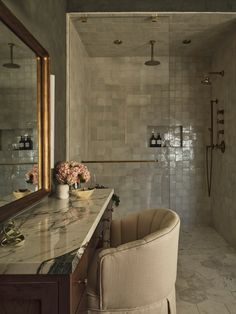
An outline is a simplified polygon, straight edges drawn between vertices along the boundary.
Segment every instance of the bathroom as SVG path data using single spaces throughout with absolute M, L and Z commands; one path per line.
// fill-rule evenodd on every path
M 151 0 L 127 5 L 122 1 L 116 5 L 114 0 L 106 1 L 65 0 L 44 2 L 5 0 L 6 4 L 50 53 L 50 73 L 55 74 L 55 162 L 61 160 L 77 160 L 86 164 L 92 174 L 91 183 L 113 188 L 120 199 L 120 205 L 114 208 L 113 217 L 119 218 L 143 209 L 158 208 L 171 208 L 179 214 L 181 220 L 176 297 L 178 314 L 236 314 L 236 233 L 235 229 L 236 215 L 234 190 L 236 169 L 234 160 L 236 155 L 234 139 L 236 134 L 234 102 L 235 98 L 236 68 L 235 54 L 236 50 L 235 27 L 236 23 L 235 4 L 231 0 L 220 2 L 204 1 L 162 5 Z M 57 249 L 59 241 L 69 244 L 62 227 L 52 240 Z M 149 147 L 152 130 L 161 136 L 161 147 Z M 43 231 L 48 225 L 48 221 L 38 224 Z M 41 250 L 46 250 L 51 246 L 46 243 Z M 150 60 L 158 61 L 157 64 L 146 64 Z M 23 168 L 23 176 L 28 169 Z M 34 142 L 37 136 L 32 133 Z
M 201 256 L 198 266 L 204 264 L 204 259 L 211 258 L 213 248 L 211 242 L 220 241 L 209 226 L 213 228 L 234 247 L 236 246 L 235 215 L 233 185 L 235 170 L 233 158 L 234 154 L 233 135 L 235 131 L 233 102 L 235 95 L 234 88 L 236 71 L 234 57 L 236 47 L 234 35 L 236 22 L 234 14 L 214 13 L 125 13 L 105 13 L 101 14 L 97 13 L 70 13 L 67 22 L 67 51 L 69 58 L 67 73 L 68 108 L 67 159 L 84 160 L 94 176 L 96 183 L 114 188 L 121 201 L 115 212 L 115 216 L 123 216 L 130 212 L 142 209 L 158 207 L 175 209 L 181 218 L 183 242 L 185 246 L 181 246 L 180 254 L 189 254 L 187 247 L 198 245 L 208 248 L 206 256 Z M 179 281 L 179 313 L 193 313 L 213 307 L 216 313 L 228 313 L 229 309 L 224 304 L 227 296 L 233 304 L 234 298 L 231 294 L 235 289 L 235 272 L 229 276 L 233 282 L 228 291 L 218 288 L 212 292 L 207 292 L 208 287 L 203 278 L 199 278 L 201 289 L 211 297 L 199 296 L 198 288 L 181 274 Z M 164 147 L 148 147 L 152 129 L 166 137 Z M 144 65 L 150 58 L 150 40 L 155 40 L 153 59 L 161 63 L 153 66 Z M 221 297 L 219 309 L 215 309 L 214 301 L 219 293 L 227 294 Z M 219 150 L 222 140 L 225 144 L 225 151 Z M 229 268 L 236 263 L 235 256 L 229 263 Z M 211 133 L 213 140 L 214 148 L 206 149 L 211 143 Z M 192 264 L 195 257 L 193 252 L 190 259 Z M 182 259 L 178 270 L 182 273 Z M 220 273 L 218 280 L 225 280 Z M 190 237 L 196 242 L 191 244 Z M 213 111 L 211 121 L 211 103 Z M 207 185 L 207 168 L 209 181 Z

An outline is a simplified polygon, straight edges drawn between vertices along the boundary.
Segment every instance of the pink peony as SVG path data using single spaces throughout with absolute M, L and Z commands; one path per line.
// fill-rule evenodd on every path
M 87 167 L 84 165 L 75 161 L 66 161 L 64 162 L 60 162 L 56 165 L 55 170 L 55 177 L 58 183 L 61 184 L 67 184 L 71 186 L 78 183 L 83 182 L 88 182 L 90 178 L 90 174 Z

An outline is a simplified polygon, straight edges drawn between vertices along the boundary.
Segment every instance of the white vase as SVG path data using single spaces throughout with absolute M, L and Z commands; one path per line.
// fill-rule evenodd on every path
M 60 184 L 56 186 L 56 197 L 60 199 L 68 199 L 69 197 L 69 185 L 65 184 Z

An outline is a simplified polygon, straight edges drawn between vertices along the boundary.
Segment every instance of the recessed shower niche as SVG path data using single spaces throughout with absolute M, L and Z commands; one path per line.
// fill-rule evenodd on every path
M 186 139 L 184 142 L 183 135 L 183 127 L 182 125 L 176 126 L 166 126 L 158 125 L 160 126 L 154 125 L 149 125 L 151 126 L 147 126 L 147 134 L 146 139 L 147 139 L 146 143 L 147 147 L 154 148 L 177 147 L 175 148 L 183 147 L 185 142 L 186 145 Z M 152 146 L 152 142 L 153 140 L 153 144 Z

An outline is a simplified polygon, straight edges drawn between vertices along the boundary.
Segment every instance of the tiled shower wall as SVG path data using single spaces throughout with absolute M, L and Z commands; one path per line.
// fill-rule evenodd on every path
M 212 215 L 210 207 L 210 200 L 207 194 L 205 163 L 205 147 L 208 140 L 209 114 L 211 91 L 211 87 L 202 85 L 201 82 L 203 74 L 209 71 L 211 67 L 210 59 L 205 57 L 170 57 L 170 125 L 183 125 L 183 147 L 170 149 L 170 185 L 171 207 L 179 212 L 183 223 L 190 224 L 212 224 Z
M 79 160 L 154 160 L 158 159 L 158 163 L 110 163 L 88 164 L 89 169 L 95 174 L 97 183 L 115 188 L 116 193 L 120 196 L 121 203 L 116 211 L 116 215 L 125 215 L 129 212 L 147 208 L 160 207 L 170 207 L 178 211 L 184 224 L 211 224 L 210 202 L 207 193 L 205 174 L 205 146 L 207 138 L 207 128 L 209 121 L 209 105 L 211 89 L 200 84 L 203 74 L 210 69 L 210 59 L 206 58 L 178 57 L 160 57 L 161 65 L 157 67 L 144 67 L 145 58 L 136 57 L 114 58 L 89 58 L 89 66 L 85 61 L 88 56 L 80 54 L 77 58 L 78 65 L 73 67 L 75 75 L 73 79 L 74 85 L 80 88 L 78 82 L 81 74 L 86 83 L 80 92 L 87 91 L 90 85 L 89 97 L 85 100 L 87 127 L 84 132 L 84 137 L 81 142 L 86 141 L 88 146 L 79 156 Z M 149 126 L 183 126 L 183 148 L 148 148 L 148 141 L 150 130 Z M 80 120 L 75 108 L 80 103 L 75 96 L 70 115 Z M 80 71 L 83 64 L 87 64 L 87 70 L 90 76 L 91 83 L 86 73 L 76 74 L 76 70 Z M 79 144 L 76 131 L 70 139 L 71 146 Z
M 217 76 L 213 78 L 212 88 L 214 97 L 218 98 L 219 102 L 215 109 L 215 114 L 217 109 L 224 109 L 225 112 L 224 117 L 225 122 L 224 126 L 219 125 L 219 129 L 224 129 L 225 131 L 224 139 L 226 144 L 226 149 L 224 155 L 218 150 L 214 150 L 213 155 L 213 176 L 212 199 L 212 205 L 214 225 L 219 233 L 221 233 L 229 243 L 236 247 L 236 196 L 235 189 L 236 167 L 236 147 L 235 143 L 236 135 L 236 124 L 235 120 L 236 114 L 236 95 L 235 91 L 236 79 L 236 61 L 235 57 L 236 51 L 236 42 L 235 35 L 230 35 L 218 48 L 213 58 L 212 71 L 225 71 L 224 77 Z M 217 118 L 222 119 L 221 115 Z M 216 113 L 214 119 L 216 122 Z
M 151 135 L 148 125 L 154 126 L 169 125 L 169 57 L 160 57 L 161 64 L 157 72 L 156 67 L 148 67 L 144 65 L 145 58 L 127 57 L 123 58 L 92 58 L 93 66 L 91 70 L 91 87 L 90 102 L 88 108 L 88 160 L 109 160 L 113 161 L 126 160 L 154 160 L 158 159 L 158 163 L 154 162 L 146 162 L 118 163 L 89 164 L 90 169 L 96 174 L 97 181 L 101 184 L 115 188 L 121 199 L 121 203 L 118 212 L 121 216 L 129 212 L 147 208 L 169 206 L 169 158 L 168 148 L 148 148 L 148 141 Z

